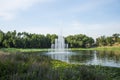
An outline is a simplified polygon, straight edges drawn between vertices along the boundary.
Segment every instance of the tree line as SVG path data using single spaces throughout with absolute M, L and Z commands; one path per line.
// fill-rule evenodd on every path
M 35 34 L 35 33 L 33 34 L 25 32 L 16 32 L 16 30 L 12 31 L 10 31 L 6 32 L 6 33 L 0 30 L 0 47 L 3 48 L 50 48 L 52 43 L 54 43 L 56 38 L 59 37 L 55 34 L 49 34 L 45 35 L 41 34 Z M 89 37 L 83 34 L 71 35 L 67 36 L 66 38 L 65 36 L 65 42 L 68 43 L 70 49 L 71 48 L 87 48 L 97 46 L 105 46 L 109 45 L 111 46 L 116 43 L 120 44 L 120 34 L 116 34 L 118 33 L 111 35 L 113 36 L 107 37 L 103 36 L 96 38 L 96 42 L 92 37 Z
M 53 42 L 54 39 L 57 38 L 57 35 L 53 34 L 52 35 L 48 34 L 46 36 L 41 34 L 33 34 L 25 32 L 18 32 L 18 34 L 15 30 L 13 31 L 9 31 L 6 33 L 5 33 L 1 31 L 0 32 L 0 45 L 1 47 L 10 48 L 49 48 Z
M 107 46 L 120 45 L 120 34 L 116 33 L 111 36 L 106 36 L 108 37 L 104 36 L 103 36 L 96 38 L 96 45 L 99 46 Z

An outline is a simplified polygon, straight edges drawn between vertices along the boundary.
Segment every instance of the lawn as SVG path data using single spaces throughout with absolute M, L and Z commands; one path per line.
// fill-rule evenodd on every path
M 28 49 L 16 48 L 1 48 L 0 51 L 13 53 L 26 52 L 35 52 L 48 51 L 48 49 Z
M 120 46 L 107 46 L 105 47 L 100 47 L 88 48 L 71 48 L 71 50 L 102 50 L 115 51 L 120 51 Z
M 48 51 L 48 49 L 47 48 L 43 49 L 38 49 L 40 48 L 36 49 L 31 48 L 33 49 L 28 48 L 30 49 L 17 48 L 1 48 L 0 51 L 9 52 L 15 53 L 18 52 L 35 52 Z M 120 51 L 120 46 L 105 46 L 107 47 L 102 47 L 88 48 L 70 48 L 68 49 L 73 51 L 76 50 L 100 50 L 104 51 L 102 50 L 113 51 Z

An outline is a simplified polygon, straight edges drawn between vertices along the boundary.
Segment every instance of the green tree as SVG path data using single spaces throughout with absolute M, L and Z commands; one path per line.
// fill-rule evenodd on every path
M 112 35 L 113 37 L 114 42 L 118 42 L 118 41 L 120 34 L 116 33 Z
M 71 35 L 66 37 L 66 40 L 69 45 L 69 47 L 73 48 L 86 47 L 87 48 L 88 47 L 92 47 L 93 43 L 94 43 L 94 39 L 83 34 L 78 34 L 76 35 Z
M 106 41 L 106 37 L 105 36 L 101 36 L 101 37 L 96 38 L 96 44 L 99 46 L 106 46 L 107 45 Z
M 114 42 L 112 38 L 113 37 L 107 37 L 106 40 L 106 42 L 108 46 L 112 46 L 112 45 Z
M 2 47 L 2 45 L 4 38 L 4 34 L 0 29 L 0 47 Z

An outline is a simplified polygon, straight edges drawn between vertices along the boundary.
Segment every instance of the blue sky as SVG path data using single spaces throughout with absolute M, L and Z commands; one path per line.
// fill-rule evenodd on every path
M 62 35 L 65 36 L 75 34 L 85 34 L 87 35 L 95 38 L 104 35 L 109 36 L 115 33 L 120 33 L 120 0 L 0 0 L 0 29 L 5 32 L 10 31 L 16 30 L 17 32 L 21 32 L 25 31 L 30 33 L 34 33 L 47 34 L 47 33 L 54 34 L 54 33 L 59 35 L 62 30 Z

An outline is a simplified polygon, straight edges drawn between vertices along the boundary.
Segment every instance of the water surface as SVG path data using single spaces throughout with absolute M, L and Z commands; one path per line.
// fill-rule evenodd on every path
M 116 67 L 120 67 L 120 51 L 96 51 L 92 50 L 94 51 L 88 50 L 83 50 L 79 51 L 73 51 L 69 53 L 70 52 L 66 53 L 68 52 L 62 53 L 57 53 L 57 52 L 52 54 L 46 53 L 48 54 L 44 54 L 51 57 L 51 58 L 63 61 L 74 64 L 87 64 L 88 66 L 88 64 L 92 65 L 96 65 L 109 66 Z

